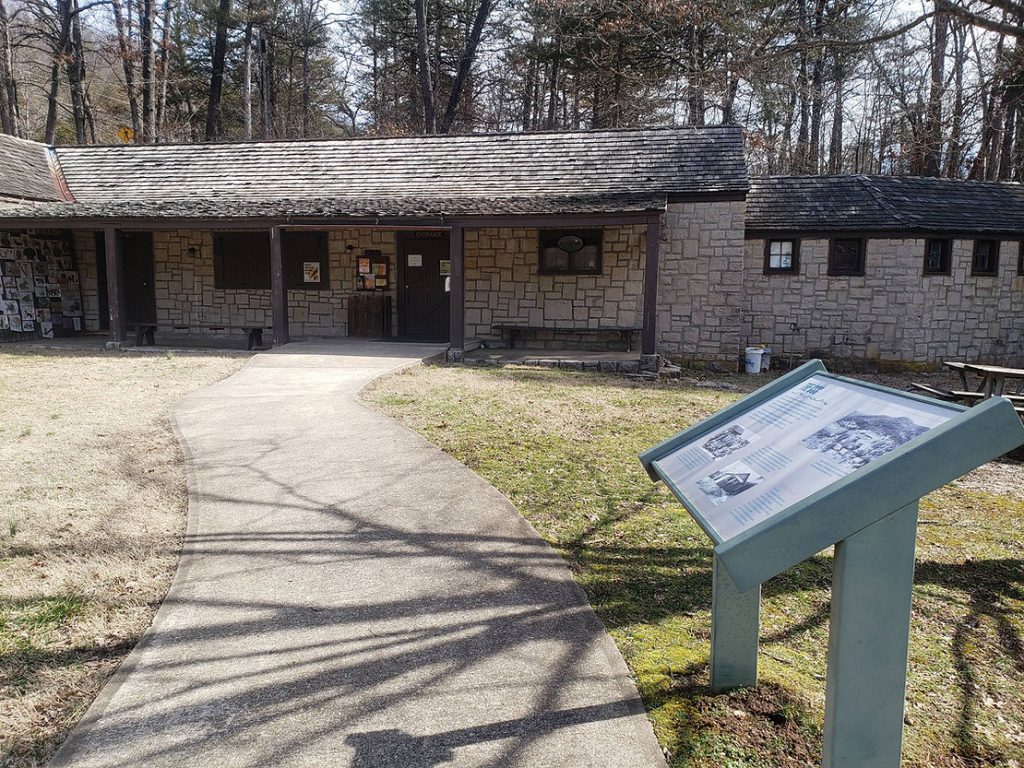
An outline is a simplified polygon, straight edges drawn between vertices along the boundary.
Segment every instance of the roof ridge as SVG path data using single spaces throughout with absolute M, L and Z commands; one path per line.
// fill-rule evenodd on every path
M 866 174 L 856 174 L 863 187 L 876 202 L 899 222 L 905 226 L 909 226 L 918 223 L 911 218 L 906 217 L 901 210 L 886 199 L 883 192 L 875 188 Z
M 390 141 L 407 142 L 441 142 L 459 139 L 480 140 L 491 138 L 507 138 L 511 139 L 554 136 L 575 137 L 615 134 L 624 135 L 637 135 L 649 133 L 670 133 L 698 135 L 709 133 L 735 133 L 742 137 L 742 127 L 734 124 L 717 124 L 701 126 L 658 126 L 623 128 L 595 128 L 576 130 L 501 131 L 442 134 L 386 135 L 364 135 L 291 139 L 250 139 L 210 142 L 176 142 L 145 144 L 110 144 L 58 145 L 51 147 L 58 153 L 84 150 L 109 149 L 152 150 L 163 148 L 177 148 L 186 147 L 194 149 L 266 145 L 271 146 L 317 144 L 366 143 Z

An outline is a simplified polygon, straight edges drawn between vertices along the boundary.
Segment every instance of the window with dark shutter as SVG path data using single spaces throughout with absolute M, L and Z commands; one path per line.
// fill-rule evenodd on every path
M 948 239 L 936 239 L 926 239 L 925 244 L 924 266 L 923 273 L 927 275 L 950 275 L 952 241 Z
M 828 275 L 843 275 L 854 276 L 863 275 L 865 271 L 865 240 L 861 238 L 837 238 L 832 240 L 829 255 L 829 262 Z
M 214 255 L 215 289 L 270 289 L 270 245 L 268 232 L 221 232 L 213 234 Z
M 215 288 L 253 290 L 271 288 L 269 232 L 220 232 L 213 235 L 214 250 Z M 282 236 L 282 255 L 286 284 L 291 289 L 327 290 L 330 286 L 329 271 L 328 236 L 326 232 L 285 231 Z
M 282 235 L 282 254 L 287 286 L 291 289 L 328 290 L 330 286 L 329 271 L 328 234 L 324 232 L 306 231 L 285 231 Z
M 974 241 L 974 245 L 971 274 L 975 276 L 992 276 L 998 273 L 999 240 L 979 239 Z

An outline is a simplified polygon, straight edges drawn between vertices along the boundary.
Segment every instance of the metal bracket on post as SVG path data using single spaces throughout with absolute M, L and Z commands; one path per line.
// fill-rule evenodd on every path
M 716 553 L 713 558 L 712 581 L 712 607 L 710 681 L 712 691 L 717 693 L 737 688 L 755 686 L 757 679 L 759 628 L 760 586 L 740 593 Z
M 898 768 L 900 764 L 918 509 L 916 501 L 836 544 L 831 605 L 822 768 Z

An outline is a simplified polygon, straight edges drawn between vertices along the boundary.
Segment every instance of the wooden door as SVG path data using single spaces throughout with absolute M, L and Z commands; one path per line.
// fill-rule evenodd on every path
M 429 232 L 401 233 L 398 241 L 399 317 L 399 335 L 406 338 L 428 341 L 449 341 L 450 287 L 449 236 L 447 232 Z
M 156 306 L 152 234 L 145 232 L 124 232 L 122 245 L 123 251 L 125 298 L 125 316 L 128 324 L 156 323 Z

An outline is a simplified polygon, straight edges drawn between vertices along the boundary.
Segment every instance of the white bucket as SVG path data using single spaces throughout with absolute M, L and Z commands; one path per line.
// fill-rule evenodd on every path
M 772 350 L 771 347 L 763 347 L 763 353 L 761 363 L 761 372 L 770 372 Z
M 745 372 L 748 374 L 757 374 L 761 372 L 762 361 L 765 350 L 760 347 L 747 347 L 745 351 Z

